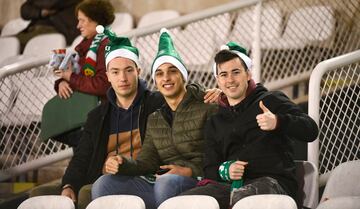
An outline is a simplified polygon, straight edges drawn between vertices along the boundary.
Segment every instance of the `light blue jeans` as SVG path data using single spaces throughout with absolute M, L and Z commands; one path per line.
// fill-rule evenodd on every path
M 111 195 L 121 194 L 134 195 L 138 196 L 144 200 L 147 209 L 156 209 L 161 203 L 167 199 L 175 196 L 183 192 L 196 186 L 197 180 L 190 177 L 181 176 L 172 174 L 165 174 L 157 178 L 155 184 L 150 183 L 143 179 L 137 176 L 129 176 L 113 175 L 110 174 L 101 176 L 93 185 L 92 188 L 92 200 L 102 196 Z

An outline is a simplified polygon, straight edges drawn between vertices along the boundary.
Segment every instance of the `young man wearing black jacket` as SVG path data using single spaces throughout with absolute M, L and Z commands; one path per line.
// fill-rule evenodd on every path
M 205 130 L 206 143 L 205 147 L 204 174 L 206 179 L 199 186 L 182 194 L 187 195 L 200 194 L 213 196 L 219 203 L 221 209 L 227 209 L 246 196 L 261 194 L 286 194 L 296 199 L 297 183 L 295 176 L 295 167 L 291 145 L 293 139 L 310 142 L 314 140 L 318 133 L 317 125 L 308 115 L 304 113 L 281 92 L 270 92 L 262 84 L 255 84 L 251 77 L 251 60 L 248 56 L 245 49 L 233 42 L 229 42 L 215 57 L 214 72 L 219 86 L 223 93 L 220 97 L 220 103 L 219 112 L 210 119 L 206 125 Z
M 84 128 L 82 136 L 78 145 L 62 179 L 62 183 L 57 185 L 45 186 L 37 188 L 32 191 L 31 196 L 35 196 L 47 194 L 59 194 L 70 197 L 74 201 L 78 201 L 78 209 L 85 208 L 90 201 L 90 191 L 91 185 L 97 178 L 103 174 L 103 167 L 106 160 L 118 154 L 124 155 L 129 158 L 135 158 L 140 149 L 145 136 L 146 124 L 148 116 L 163 105 L 164 99 L 160 93 L 148 90 L 144 81 L 138 78 L 140 71 L 138 57 L 138 50 L 132 46 L 128 38 L 122 37 L 117 38 L 113 37 L 109 37 L 110 41 L 106 49 L 106 62 L 108 79 L 112 87 L 108 90 L 107 95 L 108 101 L 104 102 L 89 113 Z

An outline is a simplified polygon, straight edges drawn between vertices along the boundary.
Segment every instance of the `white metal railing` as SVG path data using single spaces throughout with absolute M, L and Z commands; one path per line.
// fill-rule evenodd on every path
M 218 15 L 222 15 L 225 13 L 236 11 L 240 9 L 255 5 L 256 4 L 262 2 L 262 0 L 243 0 L 239 1 L 235 1 L 231 2 L 218 6 L 210 8 L 197 12 L 164 22 L 160 22 L 146 27 L 136 29 L 119 35 L 123 35 L 129 37 L 135 37 L 149 35 L 159 32 L 161 28 L 165 27 L 166 28 L 175 28 L 179 26 L 182 26 L 190 24 L 196 21 L 204 20 Z
M 319 136 L 317 140 L 309 144 L 308 149 L 308 160 L 318 166 L 320 174 L 320 185 L 325 185 L 330 172 L 338 165 L 343 162 L 354 160 L 358 160 L 360 156 L 360 62 L 360 49 L 353 52 L 321 62 L 316 67 L 310 77 L 309 92 L 309 115 L 316 121 L 319 126 Z
M 56 94 L 53 88 L 55 78 L 50 70 L 46 66 L 49 60 L 49 56 L 21 56 L 16 59 L 17 61 L 12 64 L 7 65 L 0 69 L 0 125 L 1 129 L 0 136 L 0 181 L 4 180 L 17 175 L 72 156 L 72 150 L 60 143 L 51 140 L 43 142 L 39 139 L 40 128 L 41 112 L 45 103 Z
M 306 0 L 302 1 L 292 0 L 281 1 L 277 0 L 240 0 L 191 14 L 166 22 L 156 24 L 143 28 L 136 29 L 124 34 L 130 37 L 134 45 L 139 48 L 142 71 L 141 76 L 148 81 L 149 88 L 153 89 L 154 85 L 150 77 L 150 71 L 151 63 L 156 54 L 159 31 L 161 27 L 167 27 L 173 35 L 175 45 L 189 70 L 189 80 L 203 84 L 207 88 L 216 86 L 216 82 L 211 72 L 212 60 L 220 45 L 230 41 L 236 41 L 250 49 L 255 65 L 253 71 L 257 80 L 262 82 L 270 89 L 278 89 L 286 86 L 290 86 L 309 78 L 310 73 L 319 62 L 360 48 L 359 29 L 352 24 L 360 21 L 360 9 L 358 0 L 343 1 L 339 0 L 330 0 L 326 2 L 319 0 Z M 44 159 L 48 156 L 66 150 L 66 146 L 54 141 L 41 142 L 38 137 L 40 130 L 39 126 L 42 108 L 46 101 L 56 94 L 53 90 L 54 77 L 45 66 L 48 58 L 40 58 L 29 61 L 23 61 L 0 69 L 0 181 L 11 175 L 11 168 L 27 168 L 21 171 L 17 169 L 16 174 L 27 171 L 26 169 L 35 169 L 23 165 L 32 161 Z

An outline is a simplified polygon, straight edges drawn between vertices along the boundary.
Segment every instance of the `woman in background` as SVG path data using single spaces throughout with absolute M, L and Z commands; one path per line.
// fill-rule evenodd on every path
M 73 68 L 70 64 L 66 70 L 54 70 L 56 76 L 61 77 L 55 83 L 55 90 L 60 98 L 65 99 L 70 98 L 74 91 L 85 93 L 92 95 L 98 96 L 102 101 L 106 100 L 106 92 L 110 86 L 106 75 L 105 56 L 105 47 L 109 41 L 105 34 L 97 34 L 96 29 L 97 24 L 106 26 L 111 25 L 115 18 L 114 9 L 110 2 L 105 0 L 85 0 L 78 4 L 75 10 L 78 20 L 77 28 L 79 29 L 83 40 L 75 47 L 75 51 L 79 54 L 79 62 L 80 72 L 74 72 Z M 81 128 L 64 133 L 52 139 L 56 140 L 74 147 L 76 147 L 81 136 Z

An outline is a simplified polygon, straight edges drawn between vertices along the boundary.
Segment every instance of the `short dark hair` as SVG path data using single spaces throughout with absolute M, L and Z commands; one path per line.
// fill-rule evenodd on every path
M 85 14 L 86 16 L 100 25 L 107 26 L 113 23 L 114 19 L 115 19 L 114 8 L 111 3 L 107 0 L 84 0 L 78 4 L 75 11 L 77 17 L 77 14 L 79 10 Z
M 225 50 L 227 49 L 219 51 L 217 54 L 216 53 L 214 60 L 217 68 L 218 65 L 226 62 L 233 59 L 238 58 L 240 61 L 245 70 L 248 70 L 248 68 L 244 61 L 235 53 L 229 50 Z

